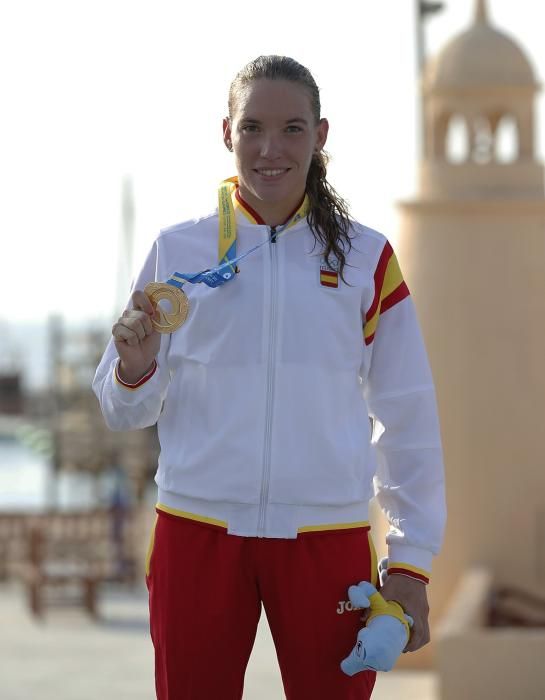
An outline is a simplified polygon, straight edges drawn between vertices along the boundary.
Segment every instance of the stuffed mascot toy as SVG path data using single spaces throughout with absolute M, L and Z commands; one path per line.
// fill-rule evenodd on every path
M 365 609 L 370 608 L 370 613 L 365 625 L 358 634 L 356 644 L 349 656 L 341 662 L 341 668 L 345 674 L 352 676 L 359 672 L 367 670 L 380 671 L 390 671 L 393 667 L 408 642 L 413 621 L 411 617 L 405 614 L 401 606 L 396 601 L 386 601 L 370 582 L 363 581 L 356 585 L 350 586 L 348 593 L 351 602 L 355 608 Z M 387 557 L 379 562 L 379 577 L 382 585 L 387 577 Z

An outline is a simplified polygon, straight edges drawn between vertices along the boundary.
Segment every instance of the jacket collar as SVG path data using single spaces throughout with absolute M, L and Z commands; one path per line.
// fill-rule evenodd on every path
M 238 223 L 265 225 L 265 223 L 261 216 L 242 198 L 238 185 L 238 176 L 227 179 L 236 185 L 231 194 L 232 201 Z M 305 219 L 310 209 L 309 195 L 305 194 L 302 200 L 290 214 L 282 225 L 290 228 L 302 219 Z

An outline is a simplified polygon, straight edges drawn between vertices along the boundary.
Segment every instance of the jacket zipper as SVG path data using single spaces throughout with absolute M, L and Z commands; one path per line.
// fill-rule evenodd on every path
M 268 365 L 267 370 L 266 409 L 263 461 L 263 472 L 261 488 L 260 505 L 258 524 L 258 536 L 265 537 L 265 522 L 266 506 L 268 499 L 270 477 L 272 430 L 272 416 L 274 400 L 275 368 L 277 312 L 277 298 L 278 270 L 277 266 L 276 227 L 271 227 L 269 231 L 270 239 L 269 251 L 271 263 L 270 310 Z

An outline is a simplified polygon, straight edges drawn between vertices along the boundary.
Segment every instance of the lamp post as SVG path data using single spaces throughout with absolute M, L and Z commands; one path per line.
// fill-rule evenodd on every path
M 417 68 L 418 102 L 420 113 L 420 124 L 418 128 L 418 135 L 420 158 L 423 159 L 425 155 L 425 136 L 426 132 L 425 117 L 425 108 L 423 84 L 423 74 L 426 61 L 425 22 L 428 18 L 444 9 L 446 3 L 427 0 L 416 0 L 415 6 L 416 14 L 416 36 Z

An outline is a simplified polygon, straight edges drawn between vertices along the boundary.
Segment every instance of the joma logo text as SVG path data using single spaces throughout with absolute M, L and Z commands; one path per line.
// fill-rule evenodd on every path
M 337 614 L 342 614 L 346 611 L 360 610 L 361 608 L 354 606 L 353 605 L 350 601 L 338 601 L 338 606 L 337 611 L 336 609 Z

